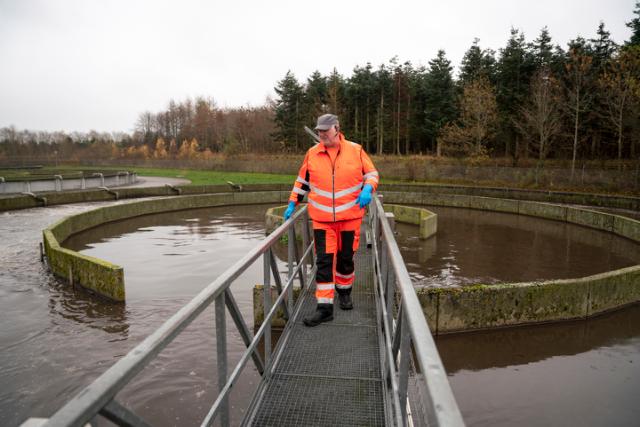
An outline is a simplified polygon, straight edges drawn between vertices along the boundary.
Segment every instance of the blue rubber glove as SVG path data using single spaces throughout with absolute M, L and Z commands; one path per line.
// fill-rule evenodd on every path
M 285 221 L 289 219 L 292 215 L 295 209 L 295 202 L 291 201 L 290 201 L 286 210 L 284 213 L 284 219 Z
M 361 192 L 358 197 L 356 202 L 359 204 L 360 208 L 364 208 L 366 206 L 370 203 L 372 199 L 372 195 L 373 187 L 369 184 L 365 184 Z

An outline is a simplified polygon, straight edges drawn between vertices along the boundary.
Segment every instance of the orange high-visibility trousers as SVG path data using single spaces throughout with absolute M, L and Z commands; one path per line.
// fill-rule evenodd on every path
M 333 222 L 321 222 L 313 221 L 317 268 L 316 277 L 316 296 L 318 304 L 333 304 L 334 288 L 340 293 L 350 294 L 355 277 L 354 264 L 353 258 L 358 248 L 362 218 Z

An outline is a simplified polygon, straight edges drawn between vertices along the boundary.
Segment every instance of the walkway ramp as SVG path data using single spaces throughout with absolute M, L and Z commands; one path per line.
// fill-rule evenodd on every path
M 430 331 L 393 234 L 393 215 L 385 213 L 379 196 L 375 195 L 361 235 L 360 248 L 356 256 L 356 280 L 353 290 L 354 310 L 347 311 L 334 307 L 334 320 L 312 328 L 304 326 L 302 319 L 315 310 L 314 265 L 312 233 L 306 208 L 301 209 L 216 279 L 142 342 L 56 412 L 44 425 L 48 427 L 78 426 L 104 418 L 119 426 L 149 426 L 145 420 L 117 400 L 117 394 L 196 318 L 210 306 L 214 309 L 218 393 L 201 426 L 237 424 L 231 411 L 230 393 L 245 368 L 253 364 L 262 377 L 241 424 L 255 426 L 416 426 L 421 425 L 458 427 L 464 424 Z M 238 308 L 230 286 L 248 267 L 261 260 L 263 265 L 263 323 L 253 334 Z M 229 367 L 227 339 L 227 313 L 231 318 L 247 348 L 233 368 Z M 275 349 L 271 351 L 271 321 L 281 309 L 289 319 Z M 276 261 L 276 251 L 283 240 L 287 241 L 288 274 L 285 282 L 281 278 Z M 293 283 L 299 282 L 303 291 L 294 304 Z M 272 282 L 278 297 L 272 298 Z M 257 350 L 262 342 L 265 352 Z
M 355 257 L 356 277 L 352 294 L 354 309 L 346 311 L 340 309 L 336 301 L 334 308 L 334 320 L 314 327 L 306 327 L 301 320 L 316 310 L 315 287 L 311 287 L 303 294 L 300 308 L 294 315 L 290 327 L 284 330 L 274 356 L 273 375 L 264 378 L 251 415 L 247 420 L 249 425 L 264 426 L 321 426 L 334 425 L 385 426 L 385 403 L 381 373 L 379 332 L 377 328 L 375 294 L 373 285 L 372 256 L 371 249 L 366 247 L 365 231 L 363 227 L 360 247 Z

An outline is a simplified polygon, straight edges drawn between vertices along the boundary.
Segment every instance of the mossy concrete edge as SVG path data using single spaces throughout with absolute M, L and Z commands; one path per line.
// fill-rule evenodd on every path
M 634 210 L 640 210 L 640 197 L 624 196 L 614 196 L 602 194 L 578 193 L 554 191 L 518 189 L 494 187 L 481 187 L 427 183 L 397 184 L 383 184 L 379 186 L 378 191 L 390 191 L 416 193 L 433 196 L 458 194 L 505 199 L 524 200 L 552 203 L 577 204 Z M 228 185 L 222 184 L 196 185 L 189 185 L 129 188 L 119 188 L 115 189 L 120 199 L 137 198 L 157 196 L 174 196 L 180 191 L 180 195 L 232 192 L 236 191 Z M 114 200 L 114 194 L 98 189 L 89 190 L 67 190 L 60 192 L 38 192 L 36 196 L 46 198 L 47 205 Z M 17 194 L 0 198 L 0 211 L 4 211 L 38 207 L 42 206 L 42 201 L 28 195 Z M 242 190 L 246 192 L 261 191 L 290 191 L 292 184 L 242 184 Z
M 385 212 L 393 213 L 395 220 L 399 222 L 411 224 L 419 226 L 419 238 L 423 240 L 427 239 L 433 236 L 437 233 L 437 215 L 429 210 L 422 208 L 401 205 L 393 204 L 385 204 L 383 205 Z
M 166 212 L 229 205 L 245 205 L 265 203 L 280 203 L 288 198 L 288 192 L 274 191 L 244 192 L 245 191 L 208 194 L 177 196 L 159 199 L 138 201 L 99 208 L 64 218 L 43 230 L 44 248 L 51 271 L 56 275 L 72 282 L 113 301 L 121 302 L 125 301 L 125 292 L 124 273 L 122 267 L 97 258 L 87 256 L 62 247 L 61 243 L 73 234 L 110 222 L 145 215 Z
M 423 288 L 418 290 L 418 296 L 432 332 L 437 334 L 584 318 L 590 317 L 640 301 L 640 264 L 630 267 L 582 278 L 531 283 L 518 283 L 491 285 L 476 285 L 457 288 Z M 469 208 L 514 213 L 572 223 L 613 233 L 640 243 L 640 221 L 629 218 L 588 209 L 533 201 L 499 199 L 487 197 L 451 194 L 402 193 L 387 191 L 383 195 L 386 203 L 407 203 Z
M 583 319 L 599 315 L 640 301 L 640 265 L 622 269 L 582 278 L 539 282 L 486 285 L 481 284 L 458 288 L 421 288 L 416 291 L 433 334 L 441 334 L 531 324 Z

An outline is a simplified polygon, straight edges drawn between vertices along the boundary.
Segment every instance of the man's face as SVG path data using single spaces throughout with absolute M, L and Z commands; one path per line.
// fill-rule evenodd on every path
M 339 133 L 334 124 L 330 129 L 326 130 L 318 130 L 318 135 L 320 139 L 325 146 L 332 146 L 339 142 Z

